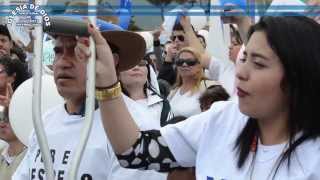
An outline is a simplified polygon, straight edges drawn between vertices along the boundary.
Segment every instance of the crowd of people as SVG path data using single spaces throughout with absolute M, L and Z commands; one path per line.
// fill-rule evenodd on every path
M 93 123 L 77 176 L 81 180 L 125 180 L 129 179 L 146 180 L 192 180 L 199 179 L 214 180 L 218 179 L 265 180 L 315 180 L 320 179 L 319 167 L 320 163 L 320 124 L 316 118 L 317 107 L 316 103 L 320 101 L 318 80 L 320 83 L 320 25 L 319 16 L 306 17 L 300 14 L 288 13 L 271 17 L 263 17 L 255 24 L 249 16 L 238 16 L 224 17 L 230 24 L 229 59 L 218 59 L 207 50 L 207 39 L 194 29 L 188 16 L 181 16 L 174 25 L 169 39 L 161 45 L 160 40 L 161 29 L 153 32 L 153 44 L 152 51 L 146 49 L 146 41 L 140 34 L 123 29 L 119 26 L 100 19 L 98 26 L 88 23 L 88 31 L 96 46 L 96 99 Z M 44 125 L 54 169 L 55 179 L 62 180 L 68 179 L 70 167 L 84 123 L 86 91 L 86 79 L 87 63 L 91 55 L 89 37 L 49 33 L 53 40 L 54 61 L 52 67 L 56 88 L 65 101 L 46 112 L 43 117 Z M 8 112 L 11 97 L 20 84 L 32 76 L 29 63 L 31 50 L 14 41 L 6 24 L 1 24 L 0 29 L 0 110 L 3 111 L 0 117 L 0 139 L 8 143 L 0 151 L 0 180 L 39 180 L 46 179 L 43 159 L 35 132 L 31 133 L 28 144 L 23 144 L 16 136 L 10 124 Z M 320 5 L 317 0 L 308 0 L 309 5 Z

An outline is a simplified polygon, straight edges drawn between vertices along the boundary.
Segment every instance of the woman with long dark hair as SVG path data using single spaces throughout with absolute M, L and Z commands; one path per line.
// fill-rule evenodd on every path
M 145 129 L 159 129 L 163 123 L 165 124 L 168 119 L 172 118 L 173 114 L 171 113 L 171 109 L 169 103 L 165 98 L 160 95 L 160 91 L 154 70 L 151 64 L 145 59 L 142 59 L 139 64 L 134 67 L 130 69 L 125 71 L 119 72 L 119 79 L 121 83 L 122 91 L 125 96 L 123 96 L 128 106 L 132 110 L 136 109 L 143 110 L 141 115 L 148 118 L 145 123 L 138 123 Z M 163 110 L 166 108 L 167 113 L 163 113 Z
M 129 168 L 152 169 L 159 171 L 169 171 L 175 168 L 177 164 L 188 167 L 196 166 L 196 178 L 209 180 L 218 179 L 256 179 L 260 180 L 275 179 L 296 179 L 303 180 L 320 179 L 320 155 L 320 122 L 318 116 L 318 109 L 320 85 L 320 25 L 307 17 L 289 16 L 281 17 L 263 17 L 257 24 L 252 26 L 248 35 L 248 41 L 243 59 L 236 64 L 236 82 L 238 101 L 220 102 L 216 103 L 207 111 L 180 123 L 164 127 L 159 131 L 140 131 L 128 112 L 121 97 L 111 95 L 99 97 L 100 105 L 104 127 L 118 157 L 120 164 Z M 97 73 L 97 85 L 106 87 L 117 81 L 111 54 L 108 48 L 101 49 L 97 51 L 108 52 L 98 57 L 98 61 L 103 65 Z M 95 29 L 89 28 L 97 44 L 106 44 Z M 116 87 L 107 89 L 117 91 Z M 139 158 L 139 163 L 134 159 Z
M 167 119 L 171 118 L 170 105 L 165 114 L 164 111 L 167 107 L 164 103 L 170 104 L 167 100 L 162 98 L 158 90 L 156 76 L 152 66 L 148 62 L 146 59 L 142 59 L 139 64 L 134 67 L 130 69 L 125 71 L 119 72 L 119 77 L 123 94 L 123 98 L 132 116 L 135 117 L 135 121 L 141 130 L 145 130 L 160 129 L 160 127 L 167 123 Z M 147 171 L 142 171 L 130 169 L 126 169 L 122 168 L 116 160 L 112 163 L 112 172 L 109 178 L 111 180 L 125 180 L 129 179 L 142 180 L 148 179 L 159 180 L 167 180 L 167 173 L 160 173 L 151 170 Z

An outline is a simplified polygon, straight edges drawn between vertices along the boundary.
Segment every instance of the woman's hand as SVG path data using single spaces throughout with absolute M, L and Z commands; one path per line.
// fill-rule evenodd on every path
M 224 13 L 233 13 L 238 14 L 233 16 L 225 14 L 221 16 L 221 20 L 225 23 L 237 24 L 238 28 L 242 40 L 246 45 L 247 41 L 247 34 L 251 25 L 252 25 L 250 17 L 246 15 L 244 10 L 240 8 L 236 5 L 231 3 L 228 3 L 224 5 L 225 8 Z M 240 15 L 241 14 L 243 15 Z
M 105 39 L 101 34 L 97 28 L 90 24 L 88 28 L 88 30 L 92 37 L 95 44 L 96 50 L 96 86 L 99 87 L 107 87 L 113 84 L 117 81 L 117 77 L 115 68 L 115 64 L 114 57 L 111 51 L 110 47 Z M 79 37 L 81 38 L 77 38 L 77 45 L 75 48 L 75 54 L 78 60 L 80 61 L 84 61 L 88 60 L 91 55 L 90 48 L 89 50 L 90 43 L 90 39 L 87 37 Z
M 183 30 L 187 30 L 188 28 L 192 28 L 191 29 L 193 32 L 190 18 L 191 17 L 187 16 L 184 15 L 180 17 L 180 22 L 181 26 L 185 29 Z
M 250 17 L 248 16 L 246 16 L 245 11 L 236 5 L 231 3 L 226 3 L 224 6 L 224 10 L 222 15 L 221 18 L 224 23 L 240 24 L 247 21 L 250 21 Z M 234 14 L 236 15 L 231 15 Z

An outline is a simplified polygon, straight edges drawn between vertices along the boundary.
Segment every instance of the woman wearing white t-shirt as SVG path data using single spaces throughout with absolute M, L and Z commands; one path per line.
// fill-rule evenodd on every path
M 137 113 L 141 113 L 141 115 L 149 118 L 146 122 L 142 121 L 139 125 L 140 128 L 147 129 L 158 129 L 165 124 L 161 124 L 161 118 L 163 118 L 162 123 L 165 123 L 167 120 L 172 118 L 171 108 L 170 110 L 169 102 L 160 95 L 158 83 L 156 79 L 151 76 L 154 72 L 153 67 L 145 60 L 141 60 L 139 64 L 132 68 L 126 71 L 119 72 L 119 79 L 121 83 L 125 101 L 130 109 Z M 162 113 L 164 108 L 167 108 L 166 113 Z M 167 107 L 163 104 L 167 103 Z
M 174 89 L 170 93 L 168 97 L 170 104 L 172 108 L 172 111 L 175 116 L 182 116 L 189 117 L 193 115 L 198 114 L 201 112 L 200 104 L 198 99 L 205 89 L 204 82 L 204 72 L 199 60 L 202 56 L 195 49 L 190 47 L 187 47 L 182 49 L 178 52 L 177 57 L 175 64 L 177 67 L 177 78 L 176 83 Z
M 218 179 L 239 180 L 263 180 L 270 179 L 315 180 L 320 179 L 320 140 L 320 122 L 318 116 L 318 109 L 320 85 L 320 25 L 307 17 L 287 16 L 280 17 L 263 17 L 256 25 L 252 26 L 249 32 L 249 39 L 243 58 L 236 64 L 236 85 L 239 98 L 238 102 L 219 102 L 213 105 L 210 110 L 190 118 L 183 122 L 165 127 L 159 131 L 140 131 L 130 116 L 121 97 L 116 95 L 99 97 L 100 105 L 104 127 L 122 166 L 131 168 L 152 169 L 160 171 L 168 171 L 174 168 L 177 164 L 188 167 L 196 166 L 196 179 L 214 180 Z M 117 81 L 114 69 L 112 65 L 113 59 L 108 48 L 100 48 L 97 52 L 107 52 L 99 55 L 97 61 L 104 65 L 97 72 L 97 85 L 105 87 Z M 93 28 L 89 29 L 97 43 L 106 43 Z M 111 91 L 118 91 L 115 87 Z M 109 77 L 103 79 L 98 77 Z
M 170 107 L 167 112 L 164 116 L 162 112 L 164 102 L 165 100 L 161 97 L 157 91 L 157 81 L 153 84 L 151 75 L 152 77 L 153 70 L 150 64 L 145 60 L 141 60 L 139 64 L 132 68 L 128 70 L 119 72 L 119 79 L 121 83 L 122 87 L 123 97 L 128 109 L 130 109 L 130 112 L 136 116 L 134 117 L 140 117 L 135 119 L 137 124 L 141 130 L 145 130 L 160 129 L 161 125 L 161 116 L 162 114 L 165 122 L 169 118 L 171 118 Z M 116 160 L 112 165 L 112 172 L 108 180 L 128 180 L 126 179 L 145 180 L 149 179 L 156 180 L 167 180 L 167 173 L 160 173 L 151 170 L 147 171 L 142 171 L 131 169 L 126 169 L 121 167 Z

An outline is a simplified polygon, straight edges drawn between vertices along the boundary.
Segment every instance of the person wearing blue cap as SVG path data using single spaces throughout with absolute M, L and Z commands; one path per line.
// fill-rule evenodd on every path
M 71 161 L 76 149 L 84 122 L 84 107 L 86 96 L 86 68 L 87 62 L 82 59 L 90 54 L 86 51 L 82 50 L 89 46 L 89 40 L 81 37 L 79 38 L 74 34 L 63 34 L 63 29 L 53 29 L 49 34 L 54 37 L 54 51 L 55 55 L 53 67 L 55 84 L 59 93 L 65 100 L 65 102 L 47 111 L 43 117 L 44 121 L 44 129 L 46 133 L 53 163 L 56 179 L 62 180 L 66 180 L 68 176 Z M 100 119 L 100 114 L 97 103 L 91 132 L 89 136 L 87 145 L 85 149 L 78 173 L 77 179 L 82 180 L 111 180 L 111 174 L 116 172 L 114 169 L 114 163 L 117 162 L 112 149 L 106 136 Z M 139 35 L 132 32 L 124 31 L 118 26 L 99 20 L 97 23 L 103 36 L 110 44 L 115 61 L 114 64 L 118 71 L 126 70 L 135 66 L 143 58 L 145 51 L 145 43 L 143 38 Z M 29 140 L 28 150 L 25 157 L 12 178 L 14 180 L 41 180 L 46 179 L 42 156 L 40 152 L 39 144 L 33 132 Z M 167 177 L 163 175 L 158 178 L 153 178 L 157 180 L 162 180 Z M 59 21 L 72 21 L 73 19 L 64 18 Z M 153 171 L 154 177 L 158 177 L 160 173 Z M 147 175 L 153 175 L 150 173 L 143 176 L 148 179 Z M 99 43 L 96 48 L 100 48 Z M 132 179 L 137 179 L 133 176 Z

